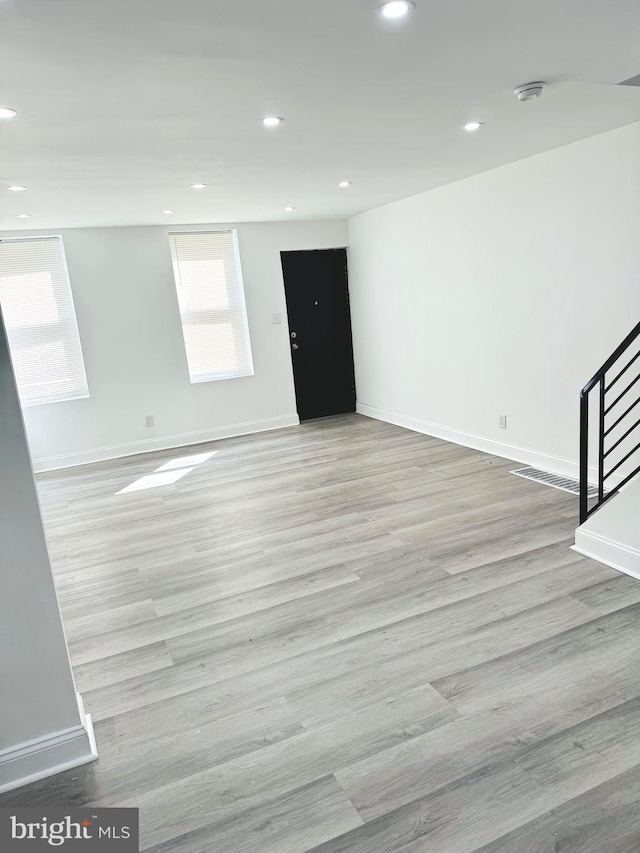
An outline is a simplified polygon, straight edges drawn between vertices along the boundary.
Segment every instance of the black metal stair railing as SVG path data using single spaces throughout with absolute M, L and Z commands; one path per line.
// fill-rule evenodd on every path
M 580 524 L 640 472 L 640 441 L 633 446 L 640 433 L 633 433 L 640 425 L 640 349 L 623 364 L 624 358 L 640 335 L 639 322 L 580 393 Z M 590 441 L 589 422 L 591 394 L 596 388 L 598 396 L 597 473 L 597 484 L 598 494 L 594 504 L 589 507 L 588 490 L 589 454 Z M 625 377 L 632 380 L 622 387 L 621 380 Z M 617 473 L 615 485 L 610 478 Z M 619 450 L 619 459 L 611 455 Z

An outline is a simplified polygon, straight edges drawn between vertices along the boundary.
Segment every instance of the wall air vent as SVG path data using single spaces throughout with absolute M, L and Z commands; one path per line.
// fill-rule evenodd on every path
M 570 478 L 564 477 L 548 472 L 543 471 L 532 467 L 525 467 L 509 472 L 518 476 L 579 496 L 580 492 L 578 481 Z M 598 491 L 596 486 L 589 485 L 588 490 L 588 498 L 598 498 Z

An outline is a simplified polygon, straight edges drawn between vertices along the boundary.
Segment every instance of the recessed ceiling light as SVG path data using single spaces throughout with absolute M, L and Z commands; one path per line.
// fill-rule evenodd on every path
M 7 107 L 0 107 L 0 119 L 9 119 L 14 117 L 18 114 L 15 110 Z
M 26 191 L 27 188 L 23 186 L 16 185 L 7 187 L 7 190 L 15 192 L 19 192 Z
M 18 217 L 17 218 L 23 219 L 30 218 L 30 215 L 28 214 L 20 214 L 16 216 Z
M 283 118 L 274 116 L 269 117 L 265 117 L 262 122 L 265 127 L 275 127 L 281 124 L 284 120 Z
M 351 183 L 352 182 L 344 180 L 346 181 L 341 181 L 338 183 L 338 187 L 343 188 L 343 189 L 351 187 Z
M 195 183 L 197 184 L 190 185 L 190 188 L 194 190 L 201 190 L 206 188 L 208 186 L 205 184 L 199 183 Z
M 168 209 L 163 211 L 164 214 L 169 215 L 174 213 L 174 210 L 173 210 Z
M 464 129 L 469 132 L 477 131 L 479 129 L 483 126 L 483 122 L 473 121 L 465 124 Z
M 385 3 L 380 8 L 382 16 L 388 19 L 399 19 L 408 15 L 413 9 L 415 4 L 409 0 L 391 0 Z
M 295 208 L 291 206 L 287 206 L 289 207 L 285 207 L 284 209 L 286 212 L 290 212 L 295 210 Z

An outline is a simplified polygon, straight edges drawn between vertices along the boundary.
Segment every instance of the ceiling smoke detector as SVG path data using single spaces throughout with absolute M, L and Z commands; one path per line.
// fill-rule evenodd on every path
M 532 100 L 541 96 L 545 83 L 541 82 L 532 82 L 516 88 L 514 92 L 520 102 Z

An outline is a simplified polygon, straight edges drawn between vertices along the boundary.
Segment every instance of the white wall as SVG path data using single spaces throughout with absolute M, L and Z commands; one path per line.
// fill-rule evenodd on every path
M 350 284 L 359 411 L 575 476 L 578 453 L 578 392 L 640 318 L 640 123 L 617 130 L 368 212 L 350 220 Z M 508 414 L 508 431 L 497 428 L 500 413 Z
M 2 321 L 0 316 L 0 517 L 0 792 L 64 769 L 96 758 L 91 722 L 79 708 L 45 541 L 24 429 Z
M 297 423 L 280 251 L 340 247 L 348 244 L 347 222 L 314 222 L 197 226 L 193 229 L 237 227 L 256 376 L 190 385 L 167 237 L 168 230 L 190 230 L 188 225 L 173 229 L 158 227 L 94 228 L 21 233 L 61 233 L 64 241 L 90 389 L 91 399 L 29 407 L 24 412 L 31 449 L 37 471 L 166 446 L 176 446 L 233 434 Z M 272 326 L 271 314 L 282 311 L 284 323 Z M 154 415 L 154 428 L 145 428 L 146 414 Z

